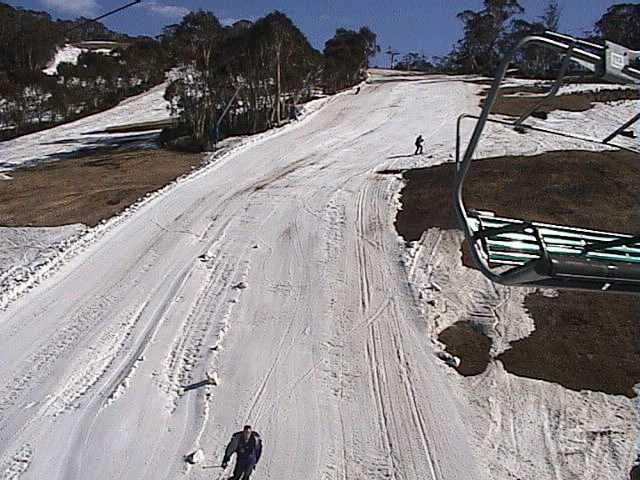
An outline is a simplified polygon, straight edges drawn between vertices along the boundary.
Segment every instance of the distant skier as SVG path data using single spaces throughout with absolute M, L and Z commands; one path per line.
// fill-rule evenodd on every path
M 219 137 L 219 129 L 217 125 L 213 124 L 209 128 L 208 132 L 209 142 L 209 148 L 216 148 Z
M 414 155 L 423 154 L 423 148 L 422 144 L 424 143 L 424 140 L 421 134 L 416 138 L 415 143 L 416 149 Z
M 360 91 L 360 87 L 359 85 L 356 89 L 354 94 L 357 95 L 358 95 Z
M 231 454 L 236 453 L 236 462 L 233 474 L 232 480 L 249 480 L 251 474 L 255 468 L 260 458 L 262 451 L 262 444 L 260 436 L 257 432 L 253 431 L 251 426 L 245 425 L 242 431 L 234 433 L 229 443 L 226 448 L 221 467 L 226 468 L 230 460 Z
M 289 120 L 294 121 L 298 119 L 298 110 L 295 104 L 294 103 L 290 103 L 289 106 L 288 111 L 289 109 Z

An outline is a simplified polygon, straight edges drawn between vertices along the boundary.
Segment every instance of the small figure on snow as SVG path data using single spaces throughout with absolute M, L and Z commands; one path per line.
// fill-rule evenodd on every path
M 249 480 L 251 474 L 255 468 L 260 458 L 262 451 L 262 444 L 260 436 L 257 432 L 253 431 L 251 426 L 245 425 L 242 431 L 234 433 L 229 443 L 226 448 L 221 467 L 226 468 L 230 460 L 231 454 L 236 453 L 236 462 L 233 474 L 232 480 Z
M 298 110 L 295 104 L 294 103 L 290 103 L 288 107 L 289 115 L 289 120 L 293 121 L 298 120 Z
M 362 87 L 359 86 L 357 86 L 355 90 L 355 93 L 353 94 L 358 95 L 360 91 L 360 89 Z
M 424 140 L 421 134 L 416 138 L 415 143 L 416 149 L 414 155 L 423 154 L 423 148 L 422 144 L 424 143 Z
M 209 148 L 213 148 L 214 150 L 217 146 L 217 144 L 219 137 L 219 128 L 216 124 L 212 124 L 214 125 L 211 125 L 208 131 Z

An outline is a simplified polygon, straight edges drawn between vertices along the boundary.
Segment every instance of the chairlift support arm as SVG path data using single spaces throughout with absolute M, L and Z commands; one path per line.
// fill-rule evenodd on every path
M 527 222 L 501 227 L 487 228 L 474 231 L 471 226 L 472 219 L 463 202 L 463 186 L 479 141 L 487 122 L 520 127 L 606 145 L 624 130 L 640 120 L 640 114 L 636 115 L 603 140 L 529 125 L 523 123 L 535 110 L 557 94 L 570 62 L 575 62 L 589 69 L 602 78 L 624 84 L 640 84 L 640 71 L 631 65 L 640 58 L 640 52 L 630 50 L 609 41 L 603 46 L 552 32 L 544 34 L 524 37 L 501 62 L 480 116 L 465 114 L 459 116 L 457 123 L 455 195 L 454 201 L 456 212 L 470 246 L 470 253 L 476 265 L 485 276 L 496 283 L 511 285 L 566 286 L 566 288 L 578 288 L 625 291 L 636 293 L 640 290 L 640 279 L 632 278 L 627 285 L 617 273 L 630 267 L 613 265 L 608 266 L 595 264 L 589 259 L 572 259 L 559 263 L 557 258 L 551 256 L 540 229 L 536 226 Z M 499 94 L 499 90 L 511 62 L 520 48 L 531 44 L 557 51 L 564 56 L 560 72 L 549 94 L 513 123 L 489 117 Z M 499 274 L 492 270 L 489 264 L 488 251 L 482 252 L 478 242 L 486 247 L 491 238 L 501 234 L 526 232 L 534 237 L 539 249 L 537 259 Z M 583 255 L 616 247 L 624 247 L 640 243 L 640 235 L 607 241 L 590 242 L 583 246 Z M 477 121 L 463 156 L 461 150 L 461 121 L 474 117 Z M 635 149 L 620 146 L 620 148 L 638 153 Z M 479 215 L 475 221 L 482 223 Z M 576 271 L 581 271 L 583 275 L 576 275 Z
M 547 95 L 527 111 L 515 122 L 515 126 L 519 126 L 536 111 L 557 95 L 562 83 L 562 80 L 565 76 L 571 60 L 571 53 L 573 50 L 573 46 L 572 45 L 564 56 L 561 67 L 555 82 Z

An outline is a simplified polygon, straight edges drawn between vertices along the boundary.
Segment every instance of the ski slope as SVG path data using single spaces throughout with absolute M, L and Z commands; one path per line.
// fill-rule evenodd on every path
M 62 266 L 60 270 L 0 313 L 0 474 L 5 478 L 36 479 L 221 479 L 222 471 L 187 465 L 182 456 L 203 447 L 207 465 L 218 464 L 230 435 L 248 421 L 262 434 L 266 450 L 254 477 L 268 479 L 482 479 L 468 444 L 462 406 L 452 394 L 431 351 L 426 330 L 403 264 L 404 247 L 392 228 L 400 179 L 375 172 L 402 164 L 416 134 L 423 133 L 435 163 L 448 159 L 456 114 L 477 105 L 473 87 L 460 81 L 433 77 L 418 80 L 411 78 L 367 84 L 358 96 L 347 93 L 332 97 L 323 108 L 299 123 L 233 152 L 139 208 Z M 221 385 L 195 387 L 208 373 L 219 374 Z
M 0 142 L 0 171 L 7 171 L 22 166 L 57 160 L 67 154 L 81 149 L 107 145 L 111 142 L 119 142 L 126 138 L 145 140 L 145 134 L 114 134 L 92 133 L 100 131 L 109 126 L 132 123 L 162 120 L 169 118 L 168 102 L 163 98 L 167 84 L 163 83 L 139 95 L 125 99 L 112 109 L 52 128 L 19 137 L 8 141 Z

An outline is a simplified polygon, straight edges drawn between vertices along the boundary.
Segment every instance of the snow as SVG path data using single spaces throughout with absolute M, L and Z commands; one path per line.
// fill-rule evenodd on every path
M 62 63 L 70 63 L 76 66 L 79 56 L 82 54 L 90 51 L 96 53 L 106 55 L 110 55 L 114 54 L 113 49 L 117 47 L 119 44 L 115 42 L 82 42 L 83 48 L 79 47 L 76 45 L 66 44 L 62 47 L 58 47 L 54 56 L 54 57 L 43 71 L 47 75 L 53 76 L 58 74 L 57 68 Z M 113 44 L 112 48 L 107 47 L 101 48 L 94 48 L 94 43 L 108 45 Z
M 570 84 L 562 85 L 559 93 L 564 94 L 580 92 L 597 92 L 611 90 L 637 90 L 637 87 L 626 85 L 612 84 L 586 83 L 581 84 Z
M 258 471 L 267 478 L 304 476 L 388 478 L 482 478 L 474 466 L 461 413 L 432 355 L 400 260 L 403 248 L 393 229 L 393 199 L 400 181 L 373 173 L 406 139 L 404 116 L 395 116 L 396 104 L 416 122 L 427 107 L 436 111 L 444 123 L 468 101 L 461 93 L 444 102 L 452 86 L 434 82 L 434 90 L 417 104 L 412 97 L 426 87 L 415 82 L 365 86 L 359 95 L 342 94 L 316 104 L 325 106 L 290 126 L 252 138 L 222 158 L 97 229 L 103 232 L 58 263 L 56 274 L 44 279 L 27 294 L 17 297 L 0 316 L 0 338 L 4 339 L 0 375 L 8 380 L 0 390 L 2 461 L 8 471 L 15 466 L 14 456 L 27 444 L 33 453 L 24 478 L 173 478 L 185 474 L 192 478 L 209 478 L 206 470 L 183 463 L 183 454 L 202 448 L 208 458 L 220 459 L 229 435 L 245 422 L 254 424 L 268 446 Z M 185 388 L 206 379 L 206 372 L 218 372 L 220 385 Z M 463 93 L 468 88 L 459 82 L 454 87 Z M 231 288 L 244 281 L 246 289 Z M 206 262 L 197 257 L 209 251 Z
M 588 82 L 590 83 L 563 83 L 560 88 L 558 95 L 582 92 L 596 92 L 610 90 L 616 90 L 637 89 L 637 87 L 626 85 L 606 83 Z M 521 87 L 542 87 L 549 89 L 553 85 L 552 81 L 506 77 L 501 86 L 502 88 Z M 484 77 L 473 77 L 472 80 L 479 80 L 492 81 L 492 78 Z M 535 95 L 529 92 L 510 94 L 510 96 L 524 95 L 529 96 Z M 483 89 L 489 88 L 491 84 L 486 84 Z
M 443 363 L 443 369 L 457 392 L 465 398 L 464 403 L 470 414 L 468 418 L 474 448 L 490 479 L 501 480 L 516 478 L 559 479 L 584 478 L 626 478 L 635 457 L 636 441 L 639 433 L 637 412 L 632 400 L 625 397 L 587 391 L 575 392 L 556 384 L 519 377 L 505 371 L 500 362 L 494 362 L 483 374 L 473 377 L 462 377 Z M 472 321 L 492 338 L 495 354 L 504 351 L 511 342 L 527 336 L 534 328 L 533 321 L 523 307 L 524 296 L 531 290 L 493 286 L 479 272 L 463 266 L 460 257 L 462 233 L 432 229 L 419 242 L 421 254 L 413 257 L 407 254 L 407 261 L 413 272 L 411 280 L 426 297 L 436 301 L 433 305 L 422 304 L 432 337 L 462 318 Z M 610 441 L 593 441 L 593 432 L 610 430 L 617 432 Z M 440 291 L 428 287 L 437 282 Z
M 58 251 L 60 245 L 64 244 L 84 230 L 86 226 L 79 224 L 73 224 L 60 227 L 23 227 L 19 228 L 7 227 L 0 227 L 0 284 L 8 279 L 22 278 L 29 275 L 29 268 L 34 265 L 41 265 L 47 257 Z
M 625 397 L 585 391 L 575 392 L 555 384 L 518 377 L 505 371 L 499 361 L 490 364 L 486 372 L 476 377 L 463 377 L 444 364 L 452 362 L 444 355 L 443 369 L 470 415 L 467 419 L 472 435 L 472 444 L 481 464 L 492 480 L 505 480 L 515 478 L 557 479 L 584 478 L 627 478 L 638 449 L 636 444 L 640 433 L 639 410 L 634 401 Z M 427 319 L 429 334 L 437 349 L 444 348 L 435 340 L 440 332 L 464 318 L 479 326 L 492 340 L 492 351 L 497 354 L 508 348 L 511 342 L 527 337 L 534 329 L 533 320 L 524 308 L 524 298 L 531 290 L 522 288 L 514 289 L 492 284 L 477 271 L 463 266 L 460 258 L 463 235 L 456 231 L 444 231 L 434 228 L 427 232 L 405 252 L 405 261 L 410 281 L 416 286 L 423 312 Z M 582 113 L 554 111 L 546 121 L 530 120 L 538 125 L 600 138 L 616 129 L 618 125 L 635 114 L 640 106 L 640 101 L 622 101 L 613 105 L 597 104 L 589 111 Z M 568 149 L 605 149 L 605 146 L 531 132 L 521 136 L 508 129 L 490 125 L 478 151 L 478 157 L 502 155 L 536 154 L 544 151 Z M 609 441 L 593 441 L 594 435 L 610 431 L 615 433 Z M 627 144 L 634 140 L 620 139 L 620 143 Z
M 69 63 L 76 65 L 79 57 L 82 53 L 87 51 L 86 49 L 82 49 L 68 44 L 60 48 L 58 48 L 52 60 L 43 71 L 46 75 L 57 75 L 57 68 L 60 63 Z
M 265 440 L 265 453 L 256 473 L 261 478 L 471 479 L 570 478 L 579 464 L 583 478 L 618 478 L 635 447 L 637 418 L 631 401 L 599 394 L 569 392 L 558 386 L 513 377 L 496 366 L 479 378 L 463 379 L 436 356 L 441 349 L 433 339 L 438 331 L 481 306 L 495 309 L 504 342 L 527 335 L 533 326 L 520 304 L 524 291 L 493 288 L 479 274 L 460 265 L 459 233 L 431 230 L 408 250 L 392 227 L 402 181 L 396 176 L 376 174 L 378 170 L 451 162 L 457 114 L 477 110 L 478 87 L 456 78 L 379 73 L 355 96 L 351 91 L 306 104 L 304 119 L 285 127 L 241 140 L 201 169 L 140 200 L 121 215 L 70 238 L 53 258 L 18 281 L 1 284 L 0 354 L 0 477 L 24 479 L 211 478 L 210 471 L 183 462 L 186 454 L 200 450 L 217 464 L 231 434 L 250 422 Z M 59 143 L 52 148 L 33 138 L 8 144 L 0 154 L 15 166 L 76 145 L 78 128 L 89 130 L 115 123 L 146 120 L 165 104 L 157 91 L 131 100 L 138 108 L 122 106 L 68 129 L 48 131 Z M 561 146 L 534 134 L 523 136 L 493 128 L 481 154 L 499 154 L 519 148 L 530 152 L 576 144 L 568 139 Z M 609 422 L 623 433 L 614 447 L 603 442 L 585 449 L 586 433 Z M 415 134 L 424 134 L 426 156 L 412 157 Z M 605 106 L 590 113 L 611 124 L 610 111 Z M 586 120 L 582 116 L 550 116 L 555 122 Z M 568 445 L 581 454 L 569 461 Z
M 127 134 L 110 134 L 90 133 L 102 130 L 109 126 L 140 122 L 165 120 L 170 117 L 167 103 L 163 97 L 167 84 L 163 83 L 142 94 L 123 100 L 115 108 L 49 129 L 38 132 L 0 143 L 0 167 L 4 170 L 10 170 L 20 166 L 29 165 L 62 158 L 65 154 L 85 148 L 112 144 L 125 140 L 148 141 L 148 134 L 143 133 Z

